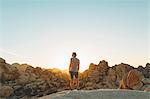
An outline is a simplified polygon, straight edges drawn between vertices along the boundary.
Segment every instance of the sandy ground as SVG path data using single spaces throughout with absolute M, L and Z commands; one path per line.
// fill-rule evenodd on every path
M 139 91 L 133 90 L 124 90 L 114 89 L 116 90 L 112 89 L 99 89 L 97 90 L 88 90 L 90 91 L 84 90 L 74 90 L 72 91 L 68 90 L 52 94 L 47 96 L 41 97 L 38 99 L 150 99 L 150 92 Z

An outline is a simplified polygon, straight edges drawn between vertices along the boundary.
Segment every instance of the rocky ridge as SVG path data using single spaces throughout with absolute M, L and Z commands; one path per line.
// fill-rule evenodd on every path
M 1 89 L 0 97 L 7 98 L 12 98 L 35 97 L 39 97 L 47 95 L 64 90 L 69 89 L 69 77 L 68 73 L 62 71 L 57 69 L 43 69 L 39 67 L 32 67 L 31 65 L 25 64 L 21 64 L 15 63 L 11 65 L 7 63 L 4 59 L 0 58 L 0 91 Z M 130 89 L 135 90 L 150 91 L 150 63 L 147 63 L 145 67 L 141 66 L 137 67 L 139 68 L 134 68 L 134 67 L 127 64 L 123 63 L 110 67 L 107 61 L 103 60 L 98 63 L 100 64 L 95 64 L 91 63 L 88 69 L 81 73 L 79 75 L 80 84 L 79 89 L 87 90 L 100 89 L 115 89 L 119 88 L 124 89 Z M 127 86 L 129 87 L 131 88 L 127 88 Z

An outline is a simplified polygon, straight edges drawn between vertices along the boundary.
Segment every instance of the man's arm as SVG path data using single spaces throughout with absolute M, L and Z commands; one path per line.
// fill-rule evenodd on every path
M 80 68 L 80 61 L 79 59 L 78 68 L 78 72 Z
M 69 71 L 71 71 L 71 65 L 72 67 L 71 62 L 71 61 L 70 59 Z

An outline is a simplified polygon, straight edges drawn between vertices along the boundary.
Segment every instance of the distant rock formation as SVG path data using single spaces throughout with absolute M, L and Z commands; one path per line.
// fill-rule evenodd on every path
M 69 89 L 69 77 L 68 73 L 65 72 L 55 68 L 53 69 L 43 69 L 39 67 L 32 67 L 31 65 L 25 64 L 21 64 L 15 63 L 11 65 L 7 63 L 4 59 L 0 58 L 0 91 L 1 89 L 0 97 L 19 98 L 25 97 L 25 96 L 29 97 L 36 96 L 34 97 L 39 97 L 53 93 L 64 90 Z M 80 86 L 78 87 L 81 89 L 91 90 L 96 89 L 115 89 L 119 88 L 119 84 L 122 84 L 121 87 L 127 84 L 127 80 L 129 85 L 132 89 L 149 91 L 150 89 L 150 65 L 148 62 L 145 67 L 140 66 L 137 68 L 135 68 L 127 64 L 121 63 L 121 64 L 110 67 L 106 61 L 102 59 L 98 65 L 91 63 L 88 69 L 81 73 L 79 73 Z M 126 74 L 131 73 L 131 75 L 126 78 Z M 133 86 L 137 84 L 139 86 Z M 130 71 L 135 71 L 133 72 Z M 133 83 L 130 82 L 135 82 Z

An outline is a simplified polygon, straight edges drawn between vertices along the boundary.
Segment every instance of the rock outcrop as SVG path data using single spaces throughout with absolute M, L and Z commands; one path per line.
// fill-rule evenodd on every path
M 31 65 L 25 64 L 21 64 L 15 63 L 11 65 L 7 63 L 6 62 L 4 59 L 0 58 L 0 79 L 1 83 L 0 84 L 0 88 L 1 92 L 0 93 L 0 97 L 6 97 L 17 98 L 21 98 L 27 96 L 41 96 L 46 95 L 59 91 L 63 90 L 68 89 L 68 85 L 69 83 L 68 78 L 66 79 L 62 78 L 60 71 L 59 73 L 58 71 L 59 75 L 56 75 L 57 73 L 47 69 L 43 69 L 39 67 L 32 67 Z
M 133 68 L 133 67 L 127 64 L 122 63 L 118 65 L 112 66 L 114 67 L 109 67 L 107 62 L 103 60 L 104 61 L 99 61 L 101 62 L 97 65 L 93 64 L 94 63 L 90 64 L 89 69 L 82 73 L 81 82 L 81 90 L 82 88 L 85 89 L 95 89 L 104 88 L 102 89 L 111 88 L 118 88 L 120 80 L 121 80 L 126 73 L 135 68 Z
M 84 72 L 80 74 L 80 89 L 86 89 L 90 90 L 95 89 L 114 89 L 119 88 L 119 84 L 120 86 L 120 88 L 125 89 L 139 90 L 148 91 L 150 87 L 149 77 L 150 70 L 149 67 L 150 66 L 148 62 L 145 67 L 139 66 L 138 68 L 134 68 L 134 67 L 127 64 L 123 63 L 110 67 L 108 66 L 108 62 L 107 62 L 103 60 L 98 65 L 91 63 L 89 67 L 90 68 L 84 71 Z M 127 87 L 128 85 L 128 89 Z
M 81 88 L 86 89 L 95 89 L 102 88 L 106 88 L 108 87 L 106 81 L 106 76 L 108 71 L 110 67 L 108 66 L 108 62 L 107 62 L 103 60 L 104 61 L 99 61 L 101 62 L 97 65 L 96 65 L 92 63 L 90 64 L 89 69 L 84 72 L 83 73 L 83 79 L 82 76 L 80 82 Z
M 1 58 L 0 61 L 0 79 L 2 82 L 7 81 L 12 81 L 18 78 L 19 76 L 19 72 L 17 68 L 12 66 L 9 64 L 5 62 L 5 60 Z

